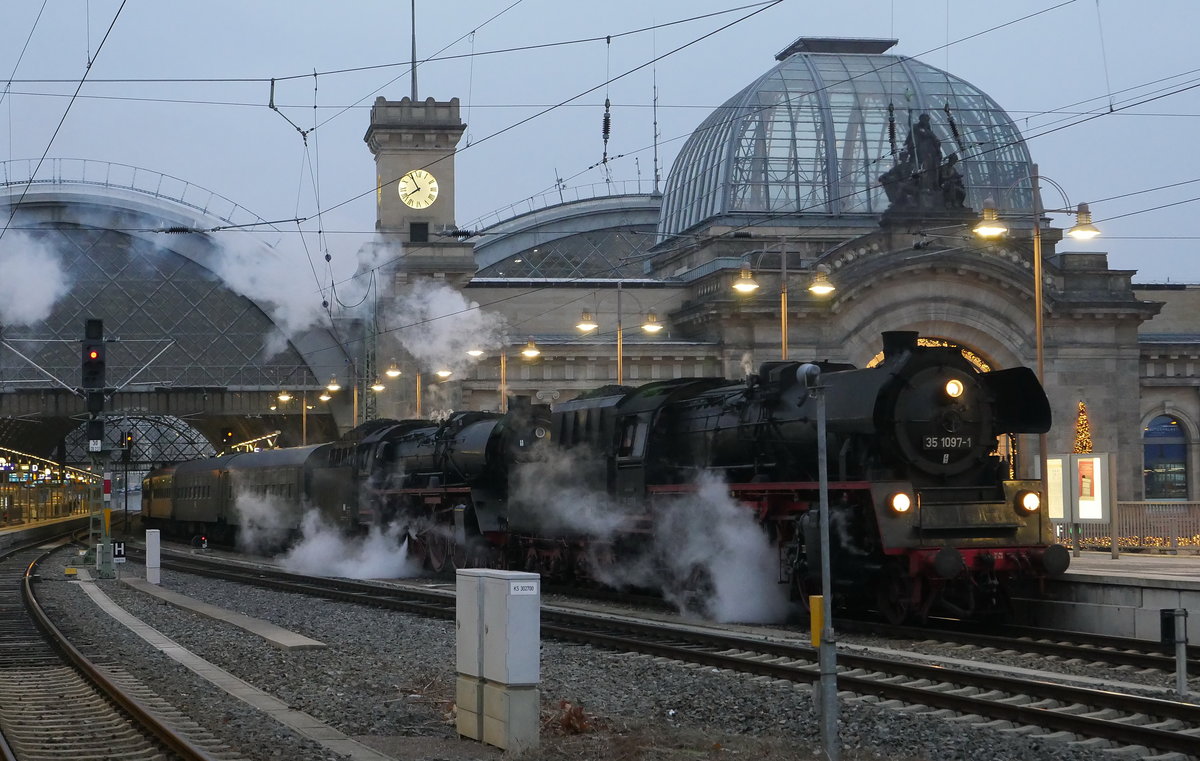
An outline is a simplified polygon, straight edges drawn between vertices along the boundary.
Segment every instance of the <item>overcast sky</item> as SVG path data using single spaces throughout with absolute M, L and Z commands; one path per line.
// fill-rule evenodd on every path
M 933 0 L 783 0 L 631 35 L 626 33 L 738 7 L 718 0 L 611 0 L 601 3 L 554 0 L 417 0 L 418 58 L 459 57 L 422 63 L 418 70 L 419 97 L 460 98 L 468 131 L 457 158 L 457 221 L 462 227 L 552 190 L 558 177 L 569 186 L 603 183 L 601 128 L 604 98 L 612 99 L 611 178 L 652 186 L 652 72 L 658 83 L 659 152 L 664 179 L 683 140 L 710 111 L 773 65 L 775 54 L 799 36 L 896 37 L 896 51 L 949 71 L 992 95 L 1017 121 L 1042 172 L 1065 188 L 1071 203 L 1089 201 L 1104 236 L 1085 248 L 1110 252 L 1111 266 L 1138 270 L 1135 282 L 1200 282 L 1199 234 L 1188 223 L 1199 211 L 1200 163 L 1196 161 L 1200 106 L 1200 59 L 1193 44 L 1200 17 L 1198 0 L 1009 0 L 1003 4 Z M 333 257 L 350 256 L 374 228 L 374 161 L 362 140 L 376 95 L 398 100 L 409 93 L 409 2 L 274 2 L 101 0 L 10 0 L 0 5 L 0 79 L 13 78 L 0 105 L 0 158 L 71 157 L 133 165 L 173 176 L 228 197 L 267 220 L 309 217 L 301 228 L 315 232 L 318 208 Z M 607 36 L 612 39 L 481 56 L 486 52 Z M 603 82 L 682 46 L 686 47 L 606 87 Z M 296 224 L 285 224 L 284 248 L 301 253 Z M 1047 206 L 1066 205 L 1054 189 L 1045 189 Z M 77 99 L 70 101 L 91 57 L 95 59 Z M 269 110 L 270 78 L 277 78 L 274 99 L 282 114 Z M 514 125 L 590 89 L 571 104 Z M 1118 196 L 1189 181 L 1177 187 L 1110 200 Z M 173 79 L 168 82 L 105 82 L 101 79 Z M 326 73 L 356 67 L 380 67 L 353 73 Z

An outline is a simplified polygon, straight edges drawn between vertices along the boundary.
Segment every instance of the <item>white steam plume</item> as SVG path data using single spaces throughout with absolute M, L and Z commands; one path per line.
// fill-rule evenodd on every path
M 702 601 L 707 614 L 719 621 L 778 622 L 786 619 L 790 607 L 786 585 L 778 583 L 778 550 L 757 522 L 753 511 L 731 500 L 721 479 L 704 473 L 698 480 L 695 493 L 678 496 L 674 501 L 660 500 L 656 507 L 653 538 L 638 555 L 624 554 L 618 562 L 592 563 L 599 581 L 615 588 L 635 587 L 657 591 L 683 611 Z M 581 451 L 574 453 L 546 448 L 540 461 L 525 466 L 514 481 L 510 506 L 513 529 L 526 529 L 548 536 L 586 536 L 594 560 L 640 516 L 596 489 L 588 489 L 588 483 L 603 483 L 604 462 Z M 704 579 L 707 598 L 700 601 L 680 586 L 688 579 Z
M 300 507 L 286 504 L 279 499 L 239 491 L 235 494 L 234 509 L 238 516 L 237 546 L 242 551 L 255 554 L 268 554 L 285 546 L 299 524 Z
M 790 606 L 786 585 L 778 583 L 779 553 L 756 520 L 753 511 L 730 498 L 725 484 L 715 476 L 704 472 L 698 480 L 696 492 L 671 505 L 664 510 L 655 526 L 655 538 L 660 552 L 677 578 L 685 578 L 698 568 L 712 585 L 712 596 L 707 601 L 709 615 L 719 621 L 758 622 L 779 622 L 786 618 Z
M 0 241 L 0 324 L 29 325 L 48 318 L 55 303 L 67 293 L 70 287 L 58 253 L 53 247 L 20 232 L 10 230 Z
M 407 542 L 403 529 L 394 524 L 382 529 L 373 525 L 366 537 L 350 537 L 327 523 L 317 511 L 312 510 L 305 514 L 301 528 L 303 538 L 280 558 L 284 568 L 292 572 L 359 579 L 370 578 L 406 578 L 420 575 L 420 564 L 409 559 Z
M 386 329 L 417 362 L 423 371 L 449 369 L 458 374 L 475 361 L 465 353 L 471 349 L 494 350 L 502 345 L 505 327 L 501 317 L 484 313 L 477 303 L 466 299 L 460 291 L 438 281 L 421 278 L 397 294 L 394 307 L 384 320 Z
M 268 337 L 264 350 L 267 356 L 274 356 L 285 349 L 289 340 L 323 319 L 322 296 L 312 275 L 311 267 L 300 261 L 305 255 L 301 252 L 290 252 L 270 249 L 248 237 L 232 236 L 222 240 L 222 248 L 215 259 L 214 271 L 230 289 L 253 300 L 265 308 L 279 332 Z

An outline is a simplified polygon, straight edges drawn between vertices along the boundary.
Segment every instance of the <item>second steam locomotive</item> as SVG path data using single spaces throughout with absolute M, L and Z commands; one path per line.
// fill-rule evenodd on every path
M 580 582 L 628 580 L 630 565 L 684 590 L 705 587 L 705 560 L 672 557 L 670 534 L 710 528 L 694 500 L 714 491 L 758 527 L 767 561 L 795 601 L 820 588 L 818 515 L 821 460 L 827 461 L 831 533 L 831 582 L 839 606 L 875 609 L 892 621 L 921 618 L 935 611 L 969 618 L 1004 611 L 1013 585 L 1064 572 L 1070 555 L 1054 541 L 1039 481 L 1018 479 L 1018 435 L 1045 433 L 1051 424 L 1046 393 L 1028 367 L 981 372 L 957 348 L 921 346 L 913 331 L 883 334 L 883 360 L 864 369 L 833 363 L 768 362 L 744 382 L 705 377 L 656 381 L 637 388 L 608 387 L 553 407 L 519 405 L 507 413 L 459 412 L 442 421 L 374 421 L 329 444 L 293 450 L 233 455 L 158 470 L 147 478 L 147 522 L 189 533 L 232 533 L 239 525 L 237 493 L 275 495 L 292 510 L 314 507 L 347 528 L 395 523 L 405 528 L 410 554 L 434 572 L 460 566 L 508 567 Z

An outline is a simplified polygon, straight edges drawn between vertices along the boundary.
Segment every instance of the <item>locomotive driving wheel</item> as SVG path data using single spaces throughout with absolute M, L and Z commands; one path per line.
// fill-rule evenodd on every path
M 906 569 L 896 562 L 889 562 L 883 567 L 877 588 L 877 607 L 880 614 L 891 624 L 900 625 L 910 618 L 914 611 L 913 595 L 914 583 Z

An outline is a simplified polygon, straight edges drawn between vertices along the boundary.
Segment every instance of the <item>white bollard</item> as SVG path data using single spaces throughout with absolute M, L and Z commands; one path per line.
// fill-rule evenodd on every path
M 146 559 L 145 563 L 146 581 L 152 584 L 160 585 L 160 531 L 156 529 L 147 529 L 146 534 Z

